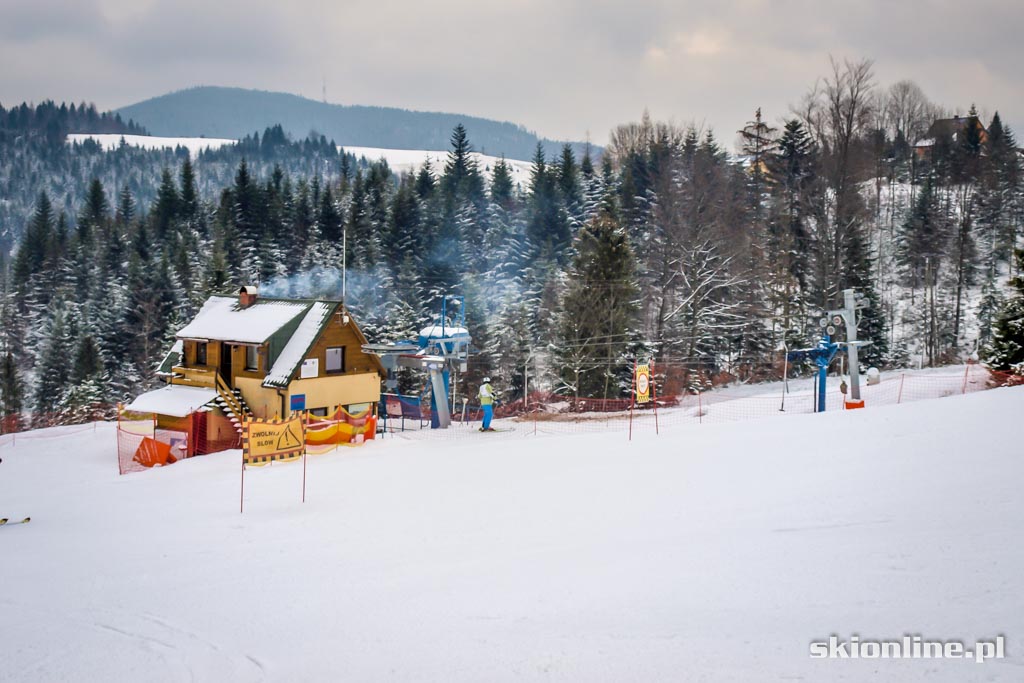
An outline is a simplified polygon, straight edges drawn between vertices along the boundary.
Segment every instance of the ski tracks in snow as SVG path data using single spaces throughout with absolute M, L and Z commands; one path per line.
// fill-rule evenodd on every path
M 78 650 L 67 647 L 68 643 L 50 642 L 42 653 L 19 663 L 16 657 L 7 660 L 0 669 L 0 679 L 10 675 L 15 680 L 47 679 L 71 671 L 83 680 L 120 679 L 133 672 L 145 671 L 149 680 L 228 681 L 236 680 L 265 681 L 269 678 L 266 666 L 257 658 L 245 652 L 236 652 L 189 629 L 178 626 L 159 616 L 111 608 L 80 608 L 67 611 L 4 600 L 12 609 L 5 612 L 20 613 L 28 619 L 20 620 L 31 628 L 46 631 L 46 621 L 55 624 L 70 622 L 93 632 L 96 637 L 82 639 Z M 108 636 L 132 646 L 126 653 L 123 647 L 111 642 Z M 155 653 L 164 663 L 165 667 L 154 667 L 152 658 Z M 82 649 L 89 649 L 102 654 L 83 657 Z M 92 666 L 86 665 L 83 659 L 93 660 Z M 45 633 L 40 633 L 41 641 L 45 642 Z

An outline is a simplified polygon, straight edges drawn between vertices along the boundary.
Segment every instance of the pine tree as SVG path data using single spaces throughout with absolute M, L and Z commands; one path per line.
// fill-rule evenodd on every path
M 948 228 L 936 204 L 933 178 L 929 176 L 917 194 L 915 202 L 900 231 L 900 237 L 896 254 L 897 262 L 904 270 L 906 283 L 914 290 L 924 286 L 931 286 L 933 281 L 925 282 L 926 267 L 937 269 L 942 256 L 945 252 L 948 238 Z
M 106 223 L 109 219 L 109 206 L 102 183 L 98 178 L 93 178 L 89 185 L 84 206 L 78 217 L 77 226 L 77 243 L 82 247 L 88 249 L 92 247 L 96 235 L 102 232 Z
M 24 288 L 31 276 L 39 272 L 46 262 L 48 253 L 52 247 L 54 228 L 54 214 L 51 202 L 45 191 L 40 193 L 34 213 L 27 227 L 13 264 L 13 282 L 16 287 Z
M 173 177 L 169 169 L 165 167 L 162 172 L 160 185 L 157 195 L 157 199 L 151 214 L 156 232 L 156 238 L 162 242 L 168 237 L 172 226 L 178 215 L 180 201 Z
M 70 377 L 70 369 L 68 361 L 73 349 L 65 321 L 65 313 L 59 305 L 52 313 L 47 337 L 40 351 L 37 363 L 37 378 L 34 391 L 34 404 L 37 414 L 37 424 L 45 425 L 51 421 L 64 389 Z
M 101 373 L 103 367 L 101 361 L 99 348 L 91 334 L 83 335 L 77 346 L 71 378 L 75 382 L 80 382 Z
M 534 157 L 531 175 L 528 210 L 527 235 L 532 253 L 536 256 L 545 251 L 550 252 L 560 263 L 565 261 L 570 244 L 571 232 L 567 214 L 558 195 L 557 184 L 557 170 L 547 165 L 542 146 L 538 143 Z
M 992 327 L 992 339 L 983 349 L 984 360 L 994 370 L 1019 376 L 1024 382 L 1024 249 L 1017 249 L 1015 253 L 1018 274 L 1010 280 L 1011 294 L 998 314 Z
M 500 206 L 507 211 L 512 209 L 514 194 L 514 185 L 510 167 L 503 155 L 495 165 L 492 178 L 490 197 L 492 202 Z
M 635 258 L 624 230 L 611 216 L 604 214 L 580 231 L 576 241 L 574 258 L 559 318 L 559 338 L 554 350 L 558 361 L 558 373 L 562 387 L 577 397 L 614 397 L 620 394 L 622 388 L 616 385 L 617 370 L 625 366 L 624 349 L 636 322 L 636 309 Z
M 567 142 L 562 148 L 561 157 L 557 166 L 557 183 L 564 204 L 571 215 L 578 216 L 582 209 L 582 195 L 580 183 L 580 172 L 571 146 Z
M 195 174 L 190 157 L 186 157 L 182 163 L 180 174 L 180 194 L 178 207 L 180 215 L 185 222 L 194 222 L 198 216 L 199 204 L 198 191 Z
M 476 162 L 472 155 L 472 150 L 465 127 L 460 123 L 454 129 L 451 138 L 451 146 L 441 183 L 442 188 L 449 202 L 457 202 L 463 200 L 478 202 L 484 197 L 484 184 Z
M 18 368 L 13 354 L 9 349 L 3 356 L 2 363 L 0 363 L 0 419 L 0 432 L 18 431 L 18 417 L 22 411 L 22 400 L 23 392 L 22 383 L 19 377 Z

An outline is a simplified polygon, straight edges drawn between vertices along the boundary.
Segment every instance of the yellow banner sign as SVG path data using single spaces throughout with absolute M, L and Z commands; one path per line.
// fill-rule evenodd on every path
M 636 375 L 635 379 L 636 385 L 636 403 L 645 403 L 650 402 L 651 398 L 650 368 L 649 364 L 636 365 Z
M 245 422 L 243 434 L 243 456 L 246 463 L 263 463 L 301 454 L 305 448 L 305 426 L 301 417 L 296 417 L 286 420 L 267 420 L 253 419 Z

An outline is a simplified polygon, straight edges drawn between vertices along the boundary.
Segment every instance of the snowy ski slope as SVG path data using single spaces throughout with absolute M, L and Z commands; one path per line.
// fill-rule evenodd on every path
M 518 432 L 463 439 L 386 439 L 308 459 L 307 503 L 300 504 L 301 464 L 288 464 L 246 471 L 246 513 L 239 515 L 239 452 L 224 452 L 121 478 L 117 473 L 114 427 L 106 424 L 51 429 L 0 440 L 0 516 L 34 518 L 31 524 L 0 529 L 0 680 L 5 681 L 827 681 L 1019 681 L 1024 670 L 1024 547 L 1020 542 L 1024 456 L 1016 423 L 1024 412 L 1024 386 L 865 410 L 695 426 L 653 432 L 568 435 L 535 439 Z M 971 641 L 1005 634 L 1008 658 L 982 664 L 952 660 L 811 660 L 808 643 L 834 634 L 882 639 L 910 634 Z

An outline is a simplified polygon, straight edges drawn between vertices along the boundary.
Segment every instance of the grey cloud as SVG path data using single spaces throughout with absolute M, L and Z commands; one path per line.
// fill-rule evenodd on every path
M 118 106 L 174 89 L 202 83 L 282 90 L 319 97 L 322 77 L 332 101 L 460 112 L 516 121 L 546 136 L 581 138 L 588 132 L 600 143 L 615 124 L 637 118 L 646 106 L 658 117 L 708 122 L 726 144 L 758 105 L 780 119 L 826 69 L 828 56 L 874 59 L 880 85 L 904 78 L 916 79 L 931 97 L 952 107 L 998 108 L 1011 123 L 1024 119 L 1024 96 L 1018 67 L 1023 56 L 1014 32 L 1024 18 L 1024 9 L 1014 2 L 945 0 L 906 3 L 865 0 L 859 3 L 803 0 L 739 0 L 729 3 L 590 0 L 509 0 L 499 3 L 459 0 L 425 2 L 230 2 L 99 0 L 88 2 L 41 0 L 5 5 L 0 30 L 0 57 L 16 59 L 17 68 L 0 72 L 0 101 L 8 102 L 45 97 L 95 100 L 100 106 Z

